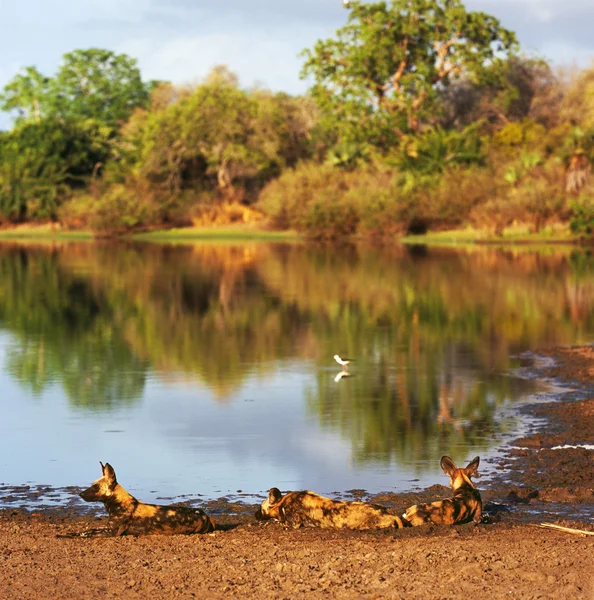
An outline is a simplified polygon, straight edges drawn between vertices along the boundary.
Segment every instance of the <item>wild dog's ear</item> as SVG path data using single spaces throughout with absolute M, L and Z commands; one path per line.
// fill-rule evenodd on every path
M 470 476 L 480 477 L 478 470 L 480 460 L 480 456 L 476 456 L 465 468 L 466 473 L 469 477 Z
M 445 474 L 449 475 L 450 476 L 453 471 L 457 468 L 453 460 L 448 456 L 443 456 L 440 461 L 440 465 Z
M 275 487 L 274 487 L 269 490 L 268 501 L 270 505 L 272 505 L 278 502 L 282 499 L 282 495 L 279 489 Z
M 116 476 L 115 472 L 112 466 L 108 463 L 104 464 L 106 465 L 102 465 L 102 469 L 103 475 L 107 479 L 110 484 L 114 484 L 117 483 Z

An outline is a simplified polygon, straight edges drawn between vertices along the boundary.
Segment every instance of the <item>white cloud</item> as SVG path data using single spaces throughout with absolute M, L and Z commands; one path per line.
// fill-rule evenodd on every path
M 55 19 L 64 22 L 81 23 L 90 19 L 138 22 L 150 11 L 153 1 L 149 0 L 47 0 L 39 6 L 40 11 L 32 11 L 33 15 L 44 16 L 53 15 Z
M 466 0 L 467 9 L 476 10 L 482 10 L 491 14 L 494 14 L 502 18 L 507 14 L 519 13 L 524 15 L 528 18 L 534 18 L 544 21 L 549 21 L 554 18 L 563 17 L 563 18 L 574 17 L 582 13 L 591 13 L 593 8 L 590 3 L 581 0 Z
M 158 41 L 153 38 L 131 40 L 121 45 L 116 51 L 126 53 L 137 58 L 145 79 L 163 79 L 178 83 L 192 83 L 202 79 L 214 65 L 225 64 L 234 72 L 238 74 L 243 85 L 248 86 L 257 82 L 274 89 L 283 89 L 296 92 L 305 90 L 306 85 L 298 79 L 302 60 L 297 57 L 300 46 L 281 40 L 263 36 L 253 32 L 240 35 L 232 33 L 214 33 L 209 35 L 176 37 L 163 41 Z

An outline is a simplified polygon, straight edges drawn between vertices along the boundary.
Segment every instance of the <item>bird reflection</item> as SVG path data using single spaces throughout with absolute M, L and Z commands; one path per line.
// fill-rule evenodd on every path
M 338 372 L 334 378 L 334 381 L 338 383 L 341 379 L 351 377 L 351 375 L 347 370 L 343 369 L 342 371 Z

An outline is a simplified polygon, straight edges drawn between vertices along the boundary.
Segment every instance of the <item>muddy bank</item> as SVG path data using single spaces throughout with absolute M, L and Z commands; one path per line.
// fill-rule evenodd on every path
M 287 530 L 274 523 L 256 523 L 252 517 L 256 506 L 219 501 L 200 504 L 221 523 L 214 535 L 190 536 L 115 538 L 102 535 L 75 537 L 79 533 L 102 525 L 105 519 L 92 514 L 81 514 L 75 506 L 59 506 L 55 509 L 33 512 L 8 509 L 0 512 L 0 595 L 13 598 L 193 598 L 245 597 L 250 598 L 466 598 L 479 593 L 485 598 L 594 598 L 594 536 L 579 536 L 535 527 L 535 523 L 543 519 L 594 532 L 591 518 L 594 502 L 594 445 L 594 394 L 587 393 L 594 373 L 594 351 L 590 348 L 555 350 L 556 365 L 542 375 L 571 381 L 579 393 L 569 394 L 558 402 L 537 404 L 523 408 L 538 418 L 523 439 L 515 440 L 494 464 L 498 473 L 488 481 L 478 480 L 491 524 L 358 532 L 308 529 Z M 437 484 L 416 494 L 377 494 L 372 500 L 388 505 L 397 513 L 417 501 L 428 501 L 449 495 L 449 489 Z

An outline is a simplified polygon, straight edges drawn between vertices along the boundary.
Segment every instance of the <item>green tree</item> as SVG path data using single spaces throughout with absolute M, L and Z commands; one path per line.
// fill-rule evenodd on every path
M 455 78 L 464 76 L 478 82 L 499 76 L 498 65 L 503 65 L 507 57 L 515 52 L 517 44 L 514 33 L 502 27 L 497 19 L 484 13 L 467 11 L 460 0 L 394 0 L 389 4 L 385 2 L 367 3 L 352 1 L 347 25 L 338 30 L 336 38 L 317 42 L 312 50 L 306 50 L 302 77 L 313 77 L 312 93 L 326 115 L 327 125 L 335 129 L 342 141 L 369 141 L 384 147 L 396 141 L 406 132 L 416 132 L 421 122 L 432 122 L 439 111 L 440 92 Z
M 94 120 L 76 121 L 60 121 L 46 118 L 36 122 L 25 122 L 17 125 L 10 131 L 0 135 L 0 215 L 15 223 L 29 218 L 54 219 L 58 207 L 69 195 L 73 189 L 81 187 L 108 157 L 110 153 L 110 128 Z
M 116 125 L 125 121 L 136 107 L 147 105 L 149 100 L 149 89 L 152 84 L 143 84 L 136 60 L 124 54 L 118 55 L 111 51 L 94 48 L 84 50 L 76 50 L 64 55 L 62 64 L 54 80 L 52 98 L 57 114 L 74 118 L 93 118 L 110 125 Z
M 189 93 L 168 94 L 170 100 L 161 104 L 159 109 L 134 117 L 135 127 L 129 127 L 129 140 L 136 149 L 136 164 L 139 171 L 155 183 L 163 184 L 168 191 L 176 192 L 182 189 L 217 189 L 223 193 L 232 192 L 237 181 L 255 180 L 276 174 L 282 166 L 293 164 L 308 154 L 308 138 L 315 119 L 307 109 L 312 105 L 303 99 L 292 99 L 283 94 L 273 94 L 259 90 L 250 93 L 240 88 L 236 76 L 220 65 L 214 68 L 205 81 Z
M 25 67 L 22 73 L 18 74 L 5 86 L 4 91 L 0 96 L 0 108 L 5 111 L 17 111 L 17 121 L 40 120 L 42 113 L 42 107 L 45 107 L 49 93 L 50 79 L 44 76 L 34 67 Z
M 78 50 L 65 54 L 55 77 L 47 79 L 33 67 L 27 67 L 6 85 L 0 97 L 0 109 L 7 111 L 17 111 L 17 120 L 38 120 L 44 117 L 68 119 L 95 119 L 114 128 L 127 120 L 135 108 L 147 106 L 149 99 L 149 92 L 154 83 L 143 83 L 135 58 L 101 49 L 93 48 L 84 50 Z

